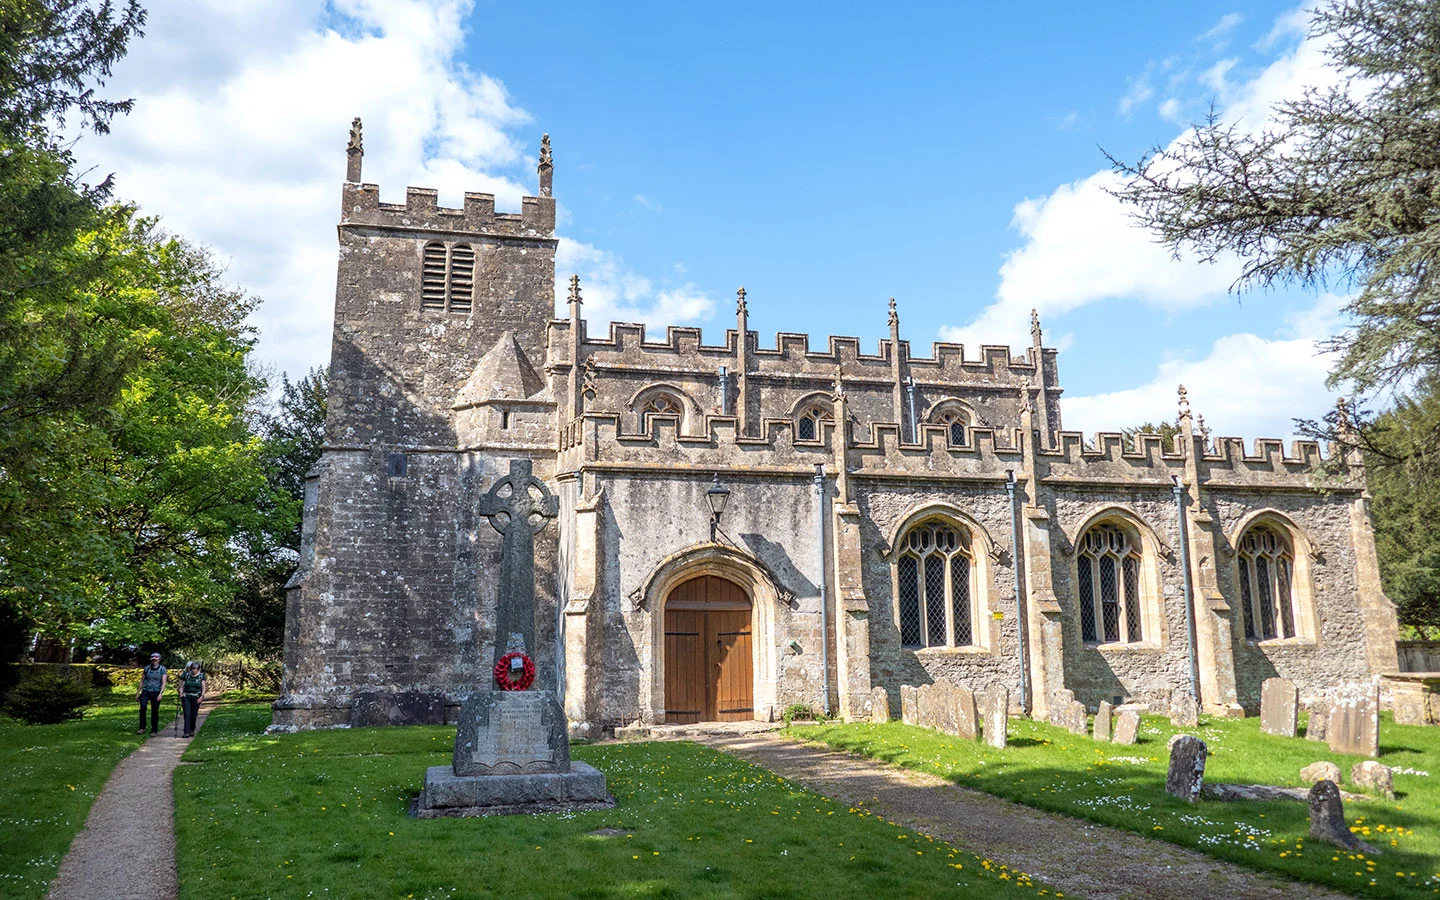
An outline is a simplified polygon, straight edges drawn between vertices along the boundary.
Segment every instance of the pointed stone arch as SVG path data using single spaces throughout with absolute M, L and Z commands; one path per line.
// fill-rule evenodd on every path
M 1314 590 L 1314 567 L 1320 560 L 1314 540 L 1291 516 L 1275 508 L 1267 507 L 1249 512 L 1237 522 L 1226 536 L 1229 555 L 1233 563 L 1230 568 L 1231 588 L 1229 596 L 1235 609 L 1235 625 L 1243 637 L 1246 612 L 1240 581 L 1241 549 L 1247 534 L 1256 527 L 1267 527 L 1281 534 L 1289 543 L 1293 555 L 1292 594 L 1292 607 L 1295 618 L 1294 636 L 1259 639 L 1262 644 L 1281 643 L 1315 644 L 1318 640 L 1319 632 Z

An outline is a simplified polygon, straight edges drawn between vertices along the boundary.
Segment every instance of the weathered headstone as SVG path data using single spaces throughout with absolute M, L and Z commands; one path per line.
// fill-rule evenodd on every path
M 1324 780 L 1332 781 L 1338 785 L 1341 781 L 1341 770 L 1337 764 L 1327 761 L 1318 761 L 1300 769 L 1299 778 L 1306 783 L 1314 784 Z
M 1093 738 L 1098 741 L 1109 741 L 1111 737 L 1112 718 L 1113 712 L 1112 704 L 1108 701 L 1100 701 L 1094 718 L 1092 732 Z
M 1327 741 L 1328 721 L 1332 706 L 1328 700 L 1316 700 L 1310 706 L 1305 736 L 1307 740 Z
M 1351 784 L 1356 787 L 1374 790 L 1381 793 L 1388 799 L 1394 799 L 1393 780 L 1393 774 L 1390 768 L 1374 760 L 1367 760 L 1356 763 L 1351 769 Z
M 880 686 L 873 686 L 871 692 L 871 722 L 885 723 L 890 721 L 890 711 L 888 694 L 885 688 Z
M 1261 690 L 1261 732 L 1277 736 L 1290 737 L 1296 736 L 1298 715 L 1298 690 L 1295 684 L 1287 679 L 1276 677 L 1267 679 L 1263 682 Z
M 1008 738 L 1009 691 L 1005 685 L 996 683 L 991 685 L 985 692 L 983 697 L 984 715 L 983 735 L 986 744 L 997 749 L 1003 749 L 1007 746 Z
M 1066 729 L 1074 734 L 1084 736 L 1088 731 L 1088 713 L 1084 704 L 1079 701 L 1072 700 L 1059 708 L 1052 720 L 1054 724 Z
M 1182 735 L 1171 747 L 1166 783 L 1166 792 L 1188 802 L 1193 802 L 1199 797 L 1202 785 L 1207 755 L 1207 746 L 1202 740 L 1188 735 Z
M 1308 796 L 1310 823 L 1310 837 L 1347 849 L 1375 853 L 1375 849 L 1361 840 L 1350 831 L 1345 821 L 1341 794 L 1336 784 L 1328 780 L 1321 780 L 1312 787 Z
M 1193 728 L 1198 726 L 1199 709 L 1194 697 L 1187 692 L 1181 691 L 1173 694 L 1171 700 L 1169 708 L 1169 714 L 1172 725 L 1178 728 Z
M 901 705 L 901 719 L 902 723 L 913 726 L 918 724 L 918 691 L 916 687 L 909 685 L 902 685 L 900 689 Z
M 958 699 L 955 686 L 943 679 L 934 683 L 920 687 L 917 700 L 919 724 L 924 727 L 930 727 L 942 733 L 954 735 L 959 733 L 958 718 Z
M 1373 686 L 1356 686 L 1348 691 L 1333 704 L 1327 727 L 1327 740 L 1332 752 L 1370 756 L 1379 756 L 1379 703 L 1378 688 Z
M 552 671 L 539 672 L 528 659 L 535 651 L 535 582 L 534 537 L 558 512 L 558 501 L 542 480 L 534 477 L 530 460 L 511 460 L 508 475 L 498 480 L 480 500 L 478 510 L 503 537 L 497 595 L 494 659 L 495 686 L 473 691 L 464 698 L 457 727 L 452 765 L 429 767 L 414 813 L 419 817 L 479 815 L 570 809 L 606 808 L 615 805 L 607 790 L 604 775 L 585 763 L 570 761 L 566 718 L 559 702 Z M 533 683 L 519 687 L 528 678 Z
M 1140 714 L 1138 709 L 1132 706 L 1120 706 L 1116 712 L 1112 740 L 1115 744 L 1131 745 L 1137 742 L 1140 723 Z
M 958 735 L 963 738 L 972 740 L 978 738 L 980 730 L 979 715 L 974 692 L 964 686 L 956 687 L 957 720 Z

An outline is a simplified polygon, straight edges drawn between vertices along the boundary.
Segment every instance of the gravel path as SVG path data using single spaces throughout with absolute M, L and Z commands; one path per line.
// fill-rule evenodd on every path
M 73 842 L 48 893 L 47 900 L 175 900 L 178 894 L 175 852 L 173 774 L 190 739 L 171 737 L 169 727 L 146 741 L 118 765 L 93 804 L 84 827 Z M 197 731 L 212 706 L 203 704 L 198 716 Z
M 1250 870 L 1184 848 L 1058 814 L 1044 812 L 952 784 L 942 778 L 768 734 L 699 736 L 696 740 L 756 764 L 829 797 L 853 805 L 862 805 L 888 819 L 1025 872 L 1070 896 L 1115 899 L 1193 900 L 1197 897 L 1234 897 L 1249 900 L 1343 900 L 1348 896 L 1323 887 L 1294 882 Z

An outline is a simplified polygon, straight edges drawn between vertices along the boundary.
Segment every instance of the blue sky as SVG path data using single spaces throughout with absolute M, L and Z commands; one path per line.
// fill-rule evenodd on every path
M 366 177 L 397 201 L 407 183 L 440 188 L 442 201 L 457 204 L 462 190 L 493 190 L 507 209 L 533 188 L 539 133 L 552 134 L 561 225 L 560 277 L 584 277 L 592 330 L 610 318 L 702 325 L 713 342 L 733 323 L 734 288 L 746 285 L 753 327 L 768 344 L 777 330 L 857 335 L 870 345 L 885 333 L 886 298 L 898 298 L 904 334 L 921 354 L 939 338 L 1023 345 L 1031 306 L 1040 307 L 1048 344 L 1060 346 L 1067 426 L 1093 429 L 1173 416 L 1175 382 L 1186 380 L 1198 408 L 1221 433 L 1286 435 L 1292 415 L 1318 415 L 1330 402 L 1312 340 L 1335 328 L 1338 299 L 1293 291 L 1237 298 L 1224 292 L 1237 266 L 1173 262 L 1131 227 L 1108 194 L 1102 147 L 1128 159 L 1175 139 L 1212 104 L 1247 127 L 1262 127 L 1269 104 L 1327 76 L 1294 4 L 993 4 L 820 5 L 530 4 L 425 0 L 260 0 L 245 4 L 153 2 L 149 33 L 117 71 L 115 88 L 137 96 L 137 111 L 108 137 L 87 139 L 80 152 L 117 177 L 121 193 L 217 251 L 236 280 L 266 301 L 256 318 L 262 359 L 294 374 L 327 358 L 338 194 L 349 117 L 366 118 Z

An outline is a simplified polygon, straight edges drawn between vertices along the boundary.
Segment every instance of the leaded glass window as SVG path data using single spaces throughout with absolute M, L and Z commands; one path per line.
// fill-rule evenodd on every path
M 898 558 L 899 618 L 902 645 L 907 648 L 974 645 L 975 565 L 968 532 L 943 520 L 931 520 L 912 527 L 901 539 Z
M 796 426 L 796 439 L 803 441 L 819 441 L 823 430 L 820 423 L 833 420 L 831 413 L 822 407 L 817 406 L 806 409 L 797 419 Z
M 1289 541 L 1275 529 L 1264 525 L 1258 525 L 1248 530 L 1240 543 L 1238 561 L 1241 601 L 1246 637 L 1253 640 L 1296 637 L 1294 595 L 1294 555 Z
M 1117 525 L 1106 523 L 1092 527 L 1081 538 L 1077 563 L 1079 614 L 1083 641 L 1094 643 L 1133 643 L 1145 639 L 1140 599 L 1140 555 L 1137 544 L 1126 531 Z
M 962 412 L 953 409 L 940 412 L 932 416 L 932 423 L 946 426 L 947 442 L 951 445 L 964 445 L 966 441 L 966 429 L 968 422 L 967 418 Z

